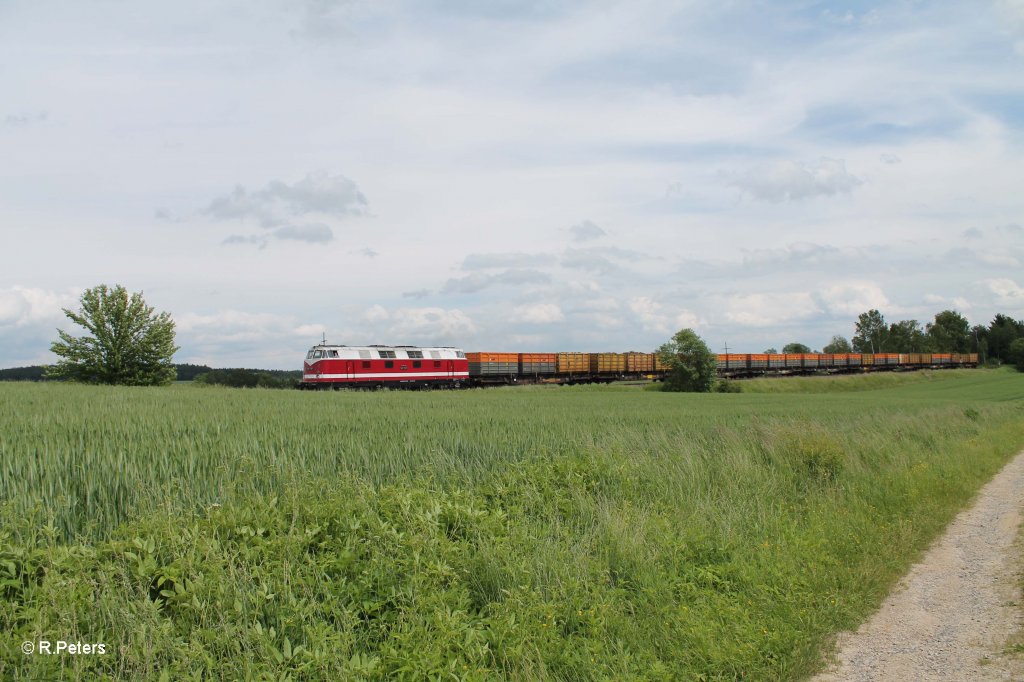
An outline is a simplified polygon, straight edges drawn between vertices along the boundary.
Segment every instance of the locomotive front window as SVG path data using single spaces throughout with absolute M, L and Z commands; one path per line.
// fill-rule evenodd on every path
M 313 359 L 318 359 L 322 357 L 322 351 L 318 350 L 316 350 L 313 355 Z
M 311 350 L 307 353 L 306 359 L 312 359 L 315 351 Z
M 457 351 L 456 352 L 456 357 L 459 358 L 465 358 L 465 355 L 463 351 L 459 350 Z

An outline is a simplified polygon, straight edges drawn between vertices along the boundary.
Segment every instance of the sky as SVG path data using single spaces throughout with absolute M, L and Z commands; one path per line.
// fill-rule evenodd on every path
M 929 320 L 942 309 L 957 309 L 974 324 L 987 324 L 997 312 L 1024 319 L 1024 0 L 850 2 L 689 0 L 562 2 L 555 0 L 262 0 L 165 2 L 0 0 L 0 368 L 49 362 L 57 328 L 78 333 L 61 308 L 77 308 L 82 290 L 100 284 L 121 284 L 176 320 L 178 362 L 297 370 L 313 343 L 452 345 L 471 351 L 651 351 L 684 326 L 694 328 L 715 352 L 755 352 L 797 341 L 818 349 L 835 334 L 851 337 L 857 314 L 876 307 L 890 320 Z

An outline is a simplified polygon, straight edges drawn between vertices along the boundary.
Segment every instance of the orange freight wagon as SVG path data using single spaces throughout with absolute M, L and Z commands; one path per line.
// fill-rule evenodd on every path
M 624 354 L 618 353 L 592 353 L 590 356 L 590 369 L 591 373 L 607 374 L 612 373 L 621 373 L 625 371 L 626 362 Z
M 732 370 L 733 369 L 747 369 L 749 365 L 749 355 L 745 354 L 717 354 L 717 365 L 718 369 Z
M 632 351 L 625 353 L 626 372 L 650 372 L 654 370 L 654 359 L 653 354 Z
M 556 373 L 557 367 L 557 354 L 553 353 L 519 353 L 519 370 L 520 374 L 528 375 L 545 374 L 552 374 Z
M 557 373 L 562 374 L 588 373 L 590 367 L 589 354 L 576 352 L 563 352 L 557 354 Z
M 810 353 L 812 354 L 801 354 L 802 367 L 807 368 L 816 368 L 820 366 L 820 354 Z
M 519 372 L 518 354 L 514 353 L 474 352 L 465 354 L 469 364 L 469 376 L 515 375 Z

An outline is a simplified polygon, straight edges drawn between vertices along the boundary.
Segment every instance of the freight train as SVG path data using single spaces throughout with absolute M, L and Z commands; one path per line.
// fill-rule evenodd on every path
M 324 342 L 314 346 L 307 352 L 300 388 L 445 388 L 526 383 L 574 384 L 583 383 L 607 383 L 624 380 L 661 380 L 669 369 L 656 353 L 633 352 L 621 353 L 519 353 L 463 352 L 460 348 L 374 345 L 366 346 L 331 345 Z M 716 371 L 720 377 L 741 378 L 770 374 L 809 374 L 933 368 L 977 367 L 978 354 L 936 353 L 859 353 L 837 354 L 808 353 L 804 354 L 718 354 Z

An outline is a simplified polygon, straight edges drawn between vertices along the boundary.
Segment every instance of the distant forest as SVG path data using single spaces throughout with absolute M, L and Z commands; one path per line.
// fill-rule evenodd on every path
M 242 387 L 294 388 L 301 379 L 302 370 L 272 370 L 237 368 L 215 369 L 205 365 L 185 364 L 176 364 L 177 381 L 192 381 L 203 384 Z M 43 366 L 27 366 L 0 370 L 0 381 L 46 381 Z

